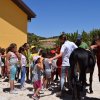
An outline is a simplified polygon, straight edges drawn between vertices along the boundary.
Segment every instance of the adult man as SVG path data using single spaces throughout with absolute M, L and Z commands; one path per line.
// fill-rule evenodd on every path
M 65 82 L 66 72 L 70 66 L 69 61 L 70 54 L 71 54 L 73 50 L 77 48 L 77 45 L 76 47 L 75 43 L 72 42 L 67 40 L 67 38 L 65 34 L 61 34 L 59 37 L 59 39 L 62 44 L 61 49 L 59 54 L 54 57 L 50 59 L 50 62 L 53 60 L 58 58 L 62 56 L 62 63 L 61 76 L 61 90 L 58 94 L 57 96 L 61 96 L 63 92 L 64 82 Z

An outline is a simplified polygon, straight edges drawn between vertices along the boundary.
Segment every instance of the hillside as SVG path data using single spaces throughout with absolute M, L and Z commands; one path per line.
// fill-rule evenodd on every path
M 45 39 L 47 38 L 43 37 L 37 35 L 33 33 L 28 33 L 28 37 L 38 38 L 40 40 Z
M 35 35 L 37 34 L 32 33 L 28 33 L 28 43 L 32 45 L 35 45 L 39 47 L 49 48 L 53 48 L 55 45 L 55 40 L 56 42 L 58 38 L 57 37 L 57 36 L 47 38 L 39 36 Z

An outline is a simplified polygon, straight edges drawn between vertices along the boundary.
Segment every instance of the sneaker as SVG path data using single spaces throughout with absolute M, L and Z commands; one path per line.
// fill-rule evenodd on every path
M 22 87 L 21 90 L 22 91 L 26 90 L 26 88 L 24 87 Z
M 18 91 L 19 89 L 18 88 L 14 88 L 14 91 Z
M 49 89 L 44 88 L 40 90 L 44 92 L 48 90 Z
M 40 94 L 44 94 L 45 91 L 48 91 L 48 89 L 44 88 L 42 90 L 41 88 Z
M 55 82 L 59 80 L 57 77 L 54 81 Z
M 41 89 L 40 94 L 44 94 L 44 90 L 42 90 Z
M 12 90 L 11 89 L 10 94 L 18 94 L 18 92 L 14 90 Z
M 33 100 L 38 100 L 40 99 L 36 96 L 32 96 Z
M 53 89 L 54 88 L 50 87 L 47 89 L 52 91 Z

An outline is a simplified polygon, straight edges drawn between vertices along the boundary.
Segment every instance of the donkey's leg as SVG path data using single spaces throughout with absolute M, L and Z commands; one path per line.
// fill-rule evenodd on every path
M 84 76 L 83 72 L 80 72 L 79 78 L 80 86 L 81 86 L 80 90 L 83 91 L 84 84 L 83 80 L 84 82 Z
M 77 91 L 76 80 L 74 78 L 72 81 L 73 90 L 72 88 L 72 100 L 77 100 Z
M 81 100 L 80 88 L 80 82 L 78 80 L 76 85 L 77 89 L 77 100 Z
M 84 68 L 81 73 L 81 91 L 85 90 L 84 89 L 85 84 L 86 80 L 85 82 L 86 78 L 86 72 Z
M 90 80 L 89 78 L 90 84 L 90 89 L 89 87 L 90 93 L 93 93 L 92 86 L 93 76 L 93 72 L 90 72 Z

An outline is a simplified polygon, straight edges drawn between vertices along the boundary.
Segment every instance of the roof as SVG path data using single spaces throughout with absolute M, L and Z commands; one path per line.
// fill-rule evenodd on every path
M 18 7 L 28 15 L 28 20 L 31 20 L 31 18 L 35 18 L 36 16 L 36 15 L 25 3 L 21 0 L 12 0 Z

